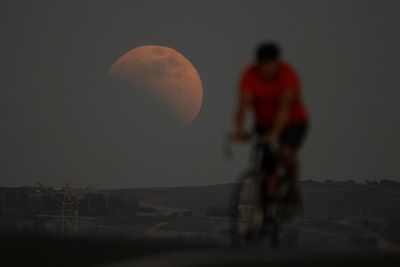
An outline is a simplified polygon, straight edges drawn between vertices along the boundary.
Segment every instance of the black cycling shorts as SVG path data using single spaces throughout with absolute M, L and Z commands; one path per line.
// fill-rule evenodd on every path
M 309 127 L 308 122 L 300 122 L 302 123 L 298 123 L 289 125 L 284 129 L 279 138 L 279 145 L 286 146 L 288 146 L 294 150 L 292 151 L 297 151 L 303 143 L 305 139 Z M 271 130 L 272 126 L 258 126 L 257 125 L 256 130 L 258 134 L 264 134 Z

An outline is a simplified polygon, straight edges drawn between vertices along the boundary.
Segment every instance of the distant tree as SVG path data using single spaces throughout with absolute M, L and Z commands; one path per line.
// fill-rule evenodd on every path
M 365 184 L 370 185 L 378 185 L 378 184 L 377 180 L 367 180 L 366 179 Z
M 381 181 L 380 182 L 379 184 L 381 185 L 388 186 L 399 186 L 400 184 L 400 183 L 397 182 L 392 180 L 385 179 Z

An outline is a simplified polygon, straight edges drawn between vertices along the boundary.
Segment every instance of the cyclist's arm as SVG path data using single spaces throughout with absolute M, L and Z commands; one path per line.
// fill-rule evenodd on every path
M 288 122 L 289 121 L 292 108 L 294 101 L 295 101 L 297 92 L 293 90 L 287 89 L 283 94 L 280 100 L 280 101 L 276 115 L 274 125 L 272 129 L 271 134 L 275 138 L 279 136 L 285 127 Z
M 252 94 L 250 91 L 246 90 L 241 90 L 239 96 L 239 102 L 237 106 L 235 122 L 235 137 L 240 138 L 244 137 L 244 125 L 246 117 L 247 112 L 250 108 L 252 103 Z

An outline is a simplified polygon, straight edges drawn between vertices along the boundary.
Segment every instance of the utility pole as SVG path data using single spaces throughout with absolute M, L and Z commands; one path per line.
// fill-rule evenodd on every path
M 95 222 L 96 232 L 97 230 L 97 217 L 80 216 L 78 212 L 79 206 L 82 200 L 84 200 L 87 195 L 92 189 L 91 187 L 87 187 L 82 189 L 74 188 L 71 187 L 70 183 L 68 183 L 64 186 L 60 187 L 52 187 L 44 186 L 42 183 L 38 182 L 39 187 L 49 194 L 56 202 L 57 206 L 57 214 L 42 214 L 36 215 L 36 218 L 47 218 L 56 220 L 60 235 L 63 238 L 67 238 L 72 237 L 76 235 L 77 228 L 79 224 L 82 220 Z

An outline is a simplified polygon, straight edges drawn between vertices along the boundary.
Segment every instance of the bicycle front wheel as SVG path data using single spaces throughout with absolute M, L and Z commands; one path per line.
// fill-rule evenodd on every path
M 239 181 L 235 184 L 232 192 L 231 207 L 231 223 L 230 236 L 233 244 L 238 245 L 258 240 L 261 238 L 264 224 L 264 208 L 262 204 L 261 190 L 261 174 L 254 172 L 248 172 L 240 177 Z

